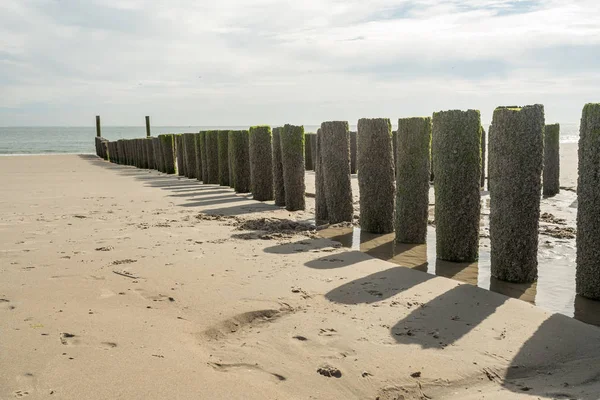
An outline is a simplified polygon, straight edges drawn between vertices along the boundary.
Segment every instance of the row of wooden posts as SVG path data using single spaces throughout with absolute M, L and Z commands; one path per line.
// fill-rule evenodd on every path
M 487 141 L 478 110 L 435 112 L 432 117 L 399 118 L 397 131 L 392 132 L 390 119 L 359 119 L 357 134 L 352 134 L 346 121 L 323 122 L 316 134 L 305 134 L 302 126 L 286 125 L 282 127 L 256 126 L 243 130 L 160 135 L 156 138 L 109 141 L 97 136 L 97 155 L 112 161 L 172 173 L 177 169 L 179 175 L 197 179 L 207 184 L 230 186 L 238 193 L 251 193 L 257 201 L 270 201 L 291 211 L 305 209 L 305 168 L 314 168 L 316 177 L 316 224 L 352 222 L 354 215 L 351 181 L 351 174 L 357 171 L 360 194 L 360 225 L 362 230 L 375 233 L 395 232 L 396 241 L 403 243 L 426 243 L 430 180 L 434 177 L 435 199 L 436 253 L 438 259 L 456 262 L 470 262 L 478 260 L 481 190 L 484 184 L 485 147 L 487 142 L 488 188 L 490 193 L 491 274 L 498 279 L 513 282 L 533 282 L 537 277 L 538 236 L 541 194 L 549 196 L 559 193 L 559 124 L 546 125 L 543 105 L 498 107 L 494 112 Z M 600 300 L 600 104 L 586 104 L 583 110 L 580 130 L 577 235 L 577 294 Z

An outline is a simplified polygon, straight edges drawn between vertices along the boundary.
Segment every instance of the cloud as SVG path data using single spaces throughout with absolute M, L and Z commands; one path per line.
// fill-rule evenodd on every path
M 108 124 L 142 124 L 144 115 L 151 114 L 156 125 L 229 125 L 290 122 L 310 124 L 341 118 L 355 121 L 362 116 L 386 116 L 396 120 L 399 116 L 428 115 L 434 110 L 472 107 L 481 109 L 483 119 L 488 121 L 495 105 L 543 103 L 552 120 L 577 121 L 584 102 L 592 101 L 600 90 L 597 56 L 600 45 L 600 10 L 595 1 L 469 0 L 460 1 L 336 0 L 223 0 L 213 3 L 189 0 L 88 0 L 3 0 L 0 4 L 0 112 L 0 125 L 89 124 L 98 112 Z M 53 112 L 41 114 L 40 104 Z

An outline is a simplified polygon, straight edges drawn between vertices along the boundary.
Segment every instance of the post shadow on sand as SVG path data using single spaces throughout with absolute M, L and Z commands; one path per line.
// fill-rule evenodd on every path
M 528 338 L 512 360 L 502 383 L 505 388 L 512 391 L 521 393 L 525 391 L 528 395 L 559 399 L 574 399 L 597 400 L 600 392 L 600 329 L 560 314 L 553 314 L 541 324 L 530 338 Z
M 508 297 L 490 292 L 486 290 L 467 284 L 460 284 L 412 311 L 410 314 L 391 328 L 391 335 L 398 342 L 404 344 L 417 344 L 424 348 L 441 348 L 454 343 L 472 330 L 495 311 L 499 307 L 507 301 Z
M 327 238 L 313 237 L 315 238 L 305 238 L 305 239 L 290 243 L 283 243 L 268 247 L 264 249 L 264 252 L 272 254 L 291 254 L 314 251 L 326 248 L 336 247 L 340 247 L 340 244 Z
M 432 275 L 426 274 L 403 267 L 394 267 L 389 269 L 371 274 L 359 279 L 347 283 L 334 289 L 326 294 L 325 297 L 332 302 L 351 305 L 360 304 L 370 304 L 379 302 L 392 297 L 419 284 L 434 278 Z
M 250 199 L 236 195 L 232 192 L 231 194 L 220 196 L 214 196 L 203 198 L 204 193 L 197 194 L 195 199 L 188 199 L 187 203 L 183 204 L 184 207 L 202 207 L 233 203 L 242 202 Z

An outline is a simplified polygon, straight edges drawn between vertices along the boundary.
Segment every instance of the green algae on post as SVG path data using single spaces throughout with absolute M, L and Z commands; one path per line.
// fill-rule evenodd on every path
M 229 130 L 218 130 L 218 166 L 219 184 L 222 186 L 229 186 L 229 157 L 228 144 Z
M 577 220 L 576 291 L 579 295 L 596 300 L 600 300 L 600 219 L 598 215 L 600 207 L 600 103 L 589 103 L 584 106 L 580 123 L 580 133 L 578 155 L 578 167 L 579 171 L 577 193 L 578 199 Z
M 273 182 L 275 205 L 280 206 L 285 206 L 285 190 L 283 174 L 281 139 L 281 132 L 283 128 L 277 127 L 272 129 L 272 152 L 273 174 Z
M 324 178 L 323 174 L 321 153 L 322 131 L 319 127 L 316 134 L 314 158 L 315 160 L 315 217 L 317 225 L 320 225 L 328 221 L 327 203 L 326 199 Z
M 174 136 L 175 138 L 176 154 L 176 158 L 177 172 L 178 176 L 185 176 L 184 150 L 183 149 L 183 135 L 181 134 L 177 134 Z
M 358 154 L 357 132 L 355 131 L 351 131 L 349 132 L 350 138 L 350 156 L 351 170 L 351 174 L 356 174 L 357 172 L 357 152 Z
M 206 131 L 200 131 L 199 133 L 194 135 L 194 141 L 196 170 L 197 179 L 205 184 L 209 183 L 208 182 L 208 164 L 207 160 L 206 139 Z
M 432 126 L 430 117 L 399 118 L 397 136 L 396 195 L 395 240 L 401 243 L 422 244 L 426 243 L 428 217 L 429 197 L 430 162 L 430 153 Z
M 161 142 L 161 146 L 163 154 L 164 166 L 164 172 L 168 174 L 175 174 L 175 159 L 173 134 L 164 134 L 158 136 Z
M 432 148 L 435 198 L 436 250 L 438 259 L 459 262 L 469 262 L 478 260 L 479 238 L 481 160 L 480 126 L 480 114 L 478 110 L 452 110 L 433 113 Z
M 395 193 L 393 156 L 392 151 L 392 135 L 390 119 L 380 118 L 370 119 L 364 118 L 358 120 L 357 149 L 357 163 L 360 200 L 360 210 L 359 223 L 362 231 L 373 233 L 389 233 L 394 231 L 394 201 Z
M 219 184 L 219 168 L 218 145 L 218 131 L 214 130 L 206 131 L 205 138 L 206 159 L 207 169 L 207 174 L 205 183 L 210 184 Z
M 334 224 L 344 222 L 352 222 L 354 213 L 351 182 L 350 165 L 350 136 L 347 121 L 331 121 L 321 123 L 321 141 L 319 145 L 320 157 L 324 183 L 324 191 L 327 207 L 327 216 L 329 224 Z
M 287 124 L 282 128 L 280 139 L 284 183 L 285 189 L 285 206 L 288 211 L 305 210 L 305 140 L 304 127 Z
M 249 130 L 250 162 L 251 180 L 253 199 L 260 201 L 268 201 L 274 199 L 273 188 L 272 153 L 272 135 L 270 126 L 252 126 Z
M 311 149 L 310 144 L 309 146 L 310 140 L 310 133 L 305 133 L 304 140 L 304 155 L 305 169 L 307 170 L 311 170 L 313 169 L 313 165 Z
M 553 196 L 559 193 L 560 189 L 560 124 L 550 124 L 545 126 L 544 141 L 544 158 L 543 181 L 543 196 Z
M 183 136 L 184 147 L 185 171 L 185 176 L 189 178 L 198 178 L 197 173 L 195 150 L 195 133 L 184 133 Z
M 234 180 L 234 188 L 237 193 L 249 193 L 251 189 L 250 162 L 249 147 L 249 132 L 246 130 L 236 130 L 229 133 L 231 140 L 233 166 Z
M 490 189 L 490 207 L 491 275 L 499 280 L 520 283 L 533 282 L 537 277 L 537 266 L 541 185 L 541 177 L 543 165 L 544 127 L 544 105 L 532 105 L 523 107 L 500 107 L 495 110 L 493 116 L 493 129 L 489 137 L 489 157 L 488 166 L 493 180 Z

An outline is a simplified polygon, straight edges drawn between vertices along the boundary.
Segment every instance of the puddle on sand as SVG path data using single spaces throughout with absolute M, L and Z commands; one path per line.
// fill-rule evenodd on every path
M 600 326 L 600 302 L 587 299 L 575 295 L 574 275 L 575 267 L 564 258 L 554 256 L 546 250 L 541 248 L 538 269 L 538 282 L 521 284 L 500 281 L 490 276 L 490 264 L 489 239 L 482 239 L 480 245 L 479 261 L 472 263 L 456 263 L 436 259 L 435 239 L 435 228 L 428 226 L 427 244 L 415 245 L 395 243 L 393 234 L 375 234 L 363 232 L 357 227 L 329 228 L 320 231 L 318 235 L 341 243 L 344 247 L 363 252 L 377 258 L 420 271 L 453 279 L 535 304 L 549 311 L 564 314 L 587 323 Z M 544 245 L 540 240 L 540 248 Z

